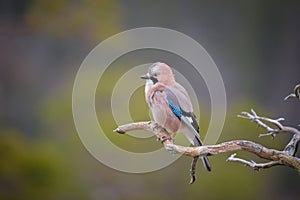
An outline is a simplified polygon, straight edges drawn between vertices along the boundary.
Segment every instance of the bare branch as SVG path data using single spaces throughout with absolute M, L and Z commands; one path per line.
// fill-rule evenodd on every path
M 294 89 L 293 93 L 290 94 L 285 97 L 284 100 L 288 100 L 290 98 L 296 98 L 300 99 L 300 84 L 299 84 L 295 86 Z
M 291 156 L 295 156 L 298 147 L 300 142 L 300 135 L 294 134 L 292 138 L 289 143 L 288 143 L 284 149 L 284 150 L 287 154 Z
M 189 184 L 193 184 L 195 182 L 196 178 L 195 173 L 196 169 L 196 165 L 199 157 L 197 156 L 195 157 L 194 157 L 191 165 L 190 174 L 191 179 L 190 180 Z
M 113 131 L 122 134 L 123 134 L 129 131 L 140 130 L 145 130 L 153 132 L 156 135 L 157 139 L 163 143 L 165 148 L 166 149 L 172 153 L 172 150 L 168 148 L 168 144 L 169 145 L 173 144 L 173 140 L 169 137 L 168 133 L 165 129 L 154 122 L 149 121 L 147 122 L 137 122 L 120 126 L 116 129 Z M 190 175 L 191 179 L 190 180 L 190 184 L 194 183 L 196 179 L 195 173 L 197 161 L 199 156 L 194 154 L 192 164 L 191 163 Z M 174 151 L 173 153 L 179 153 L 175 151 Z
M 171 144 L 173 144 L 173 140 L 170 139 L 168 133 L 164 128 L 160 126 L 156 123 L 151 121 L 148 121 L 144 122 L 136 122 L 120 126 L 116 129 L 113 131 L 121 134 L 125 134 L 127 132 L 137 130 L 144 130 L 153 132 L 155 134 L 159 141 L 163 141 L 163 143 L 166 149 L 166 145 Z
M 173 144 L 172 140 L 168 138 L 168 132 L 163 128 L 154 122 L 135 122 L 137 123 L 127 124 L 119 127 L 114 131 L 120 133 L 124 133 L 128 131 L 139 130 L 145 130 L 152 131 L 156 135 L 159 140 L 163 141 L 164 148 L 172 153 L 179 153 L 184 155 L 193 157 L 204 156 L 210 156 L 233 151 L 242 150 L 252 153 L 260 157 L 272 161 L 269 163 L 260 164 L 254 163 L 250 164 L 250 163 L 246 161 L 242 161 L 243 163 L 255 168 L 265 168 L 277 165 L 285 165 L 297 169 L 300 173 L 300 159 L 293 156 L 300 137 L 300 134 L 294 137 L 294 141 L 282 151 L 267 148 L 257 143 L 251 141 L 243 140 L 238 140 L 230 141 L 214 145 L 201 146 L 197 147 L 186 147 L 178 145 Z M 244 113 L 245 117 L 252 120 L 268 130 L 278 133 L 288 128 L 283 126 L 278 122 L 282 120 L 273 120 L 268 118 L 262 117 L 257 116 L 253 110 L 251 114 Z M 279 127 L 278 129 L 272 129 L 260 121 L 264 120 L 272 123 Z M 192 163 L 191 176 L 191 182 L 193 182 L 195 174 L 193 170 L 193 166 L 196 162 Z M 240 162 L 242 160 L 235 160 L 238 158 L 230 157 L 229 161 L 236 161 Z M 300 132 L 296 129 L 292 131 L 298 133 Z M 165 141 L 164 138 L 167 138 Z
M 238 162 L 242 163 L 246 166 L 252 167 L 255 171 L 259 171 L 259 169 L 265 168 L 269 168 L 274 166 L 277 165 L 281 165 L 279 161 L 272 161 L 265 163 L 257 163 L 252 160 L 250 161 L 246 161 L 246 160 L 239 158 L 234 157 L 238 154 L 235 153 L 231 155 L 226 161 Z
M 284 118 L 272 119 L 265 117 L 258 116 L 254 110 L 252 108 L 251 110 L 251 114 L 247 112 L 242 112 L 242 115 L 238 115 L 238 117 L 246 119 L 250 119 L 252 121 L 256 123 L 267 131 L 267 134 L 260 134 L 259 137 L 271 135 L 273 137 L 275 137 L 276 134 L 281 133 L 288 133 L 295 134 L 300 136 L 300 131 L 297 129 L 292 127 L 284 126 L 281 123 L 281 121 L 284 121 Z M 272 128 L 263 122 L 263 121 L 268 122 L 272 124 L 278 128 Z

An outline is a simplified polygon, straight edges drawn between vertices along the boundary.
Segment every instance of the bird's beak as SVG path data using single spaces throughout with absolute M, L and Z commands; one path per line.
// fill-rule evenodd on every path
M 142 79 L 150 79 L 150 77 L 148 73 L 139 77 Z

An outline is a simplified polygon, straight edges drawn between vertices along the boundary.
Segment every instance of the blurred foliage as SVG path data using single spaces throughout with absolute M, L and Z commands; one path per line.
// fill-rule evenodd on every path
M 58 199 L 71 198 L 76 199 L 83 195 L 83 191 L 76 181 L 76 177 L 70 167 L 70 163 L 67 163 L 63 155 L 53 144 L 48 141 L 29 141 L 25 139 L 22 133 L 17 130 L 7 128 L 5 129 L 1 128 L 0 153 L 0 199 L 27 199 Z
M 28 8 L 28 12 L 26 15 L 26 22 L 31 29 L 38 30 L 50 35 L 64 38 L 73 35 L 82 37 L 90 41 L 98 41 L 116 33 L 120 24 L 120 17 L 121 11 L 118 4 L 115 0 L 102 0 L 98 1 L 88 0 L 71 1 L 57 0 L 48 1 L 40 0 L 32 0 L 31 6 Z

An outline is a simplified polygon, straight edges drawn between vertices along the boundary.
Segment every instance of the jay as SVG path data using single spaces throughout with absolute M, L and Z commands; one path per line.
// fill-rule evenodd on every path
M 184 133 L 188 140 L 195 146 L 201 146 L 202 142 L 199 135 L 199 126 L 196 119 L 190 99 L 186 91 L 183 86 L 176 82 L 172 71 L 170 67 L 164 63 L 158 62 L 151 65 L 148 70 L 148 73 L 140 77 L 143 79 L 146 79 L 145 90 L 145 94 L 146 100 L 149 106 L 153 116 L 154 121 L 171 133 L 171 139 L 179 132 Z M 204 165 L 207 171 L 211 171 L 211 167 L 208 158 L 203 155 L 202 160 Z

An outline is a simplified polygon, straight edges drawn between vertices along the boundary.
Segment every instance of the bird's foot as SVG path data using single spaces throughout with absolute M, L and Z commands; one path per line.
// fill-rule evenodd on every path
M 169 135 L 165 136 L 164 135 L 161 139 L 162 144 L 163 143 L 167 140 L 174 142 L 174 140 L 173 136 Z

